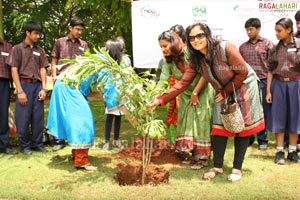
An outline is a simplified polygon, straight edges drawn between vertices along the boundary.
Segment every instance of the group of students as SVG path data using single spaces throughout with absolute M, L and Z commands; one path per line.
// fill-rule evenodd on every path
M 213 168 L 203 175 L 203 179 L 208 180 L 223 172 L 223 163 L 228 137 L 234 137 L 234 152 L 233 168 L 227 180 L 234 182 L 242 179 L 242 167 L 247 147 L 254 141 L 253 136 L 257 134 L 260 150 L 265 150 L 267 146 L 267 130 L 276 134 L 276 147 L 275 164 L 285 164 L 284 143 L 284 136 L 287 131 L 289 137 L 288 160 L 299 163 L 300 159 L 297 153 L 297 140 L 300 133 L 300 42 L 294 37 L 300 37 L 300 10 L 295 15 L 298 31 L 294 33 L 292 20 L 288 18 L 282 18 L 275 23 L 275 34 L 279 41 L 276 45 L 259 35 L 261 25 L 259 19 L 251 18 L 245 22 L 245 26 L 249 39 L 240 46 L 239 50 L 231 43 L 227 41 L 220 41 L 213 38 L 211 30 L 206 24 L 198 23 L 193 24 L 184 29 L 176 26 L 160 34 L 158 39 L 163 55 L 161 74 L 157 87 L 167 88 L 166 82 L 172 75 L 176 81 L 168 91 L 154 99 L 150 106 L 153 111 L 158 105 L 162 106 L 177 98 L 178 112 L 177 133 L 175 151 L 181 154 L 193 154 L 194 163 L 191 168 L 198 169 L 208 166 L 211 150 L 213 151 Z M 23 154 L 30 155 L 34 151 L 47 152 L 43 145 L 42 136 L 44 125 L 44 101 L 46 97 L 46 69 L 49 65 L 45 52 L 40 46 L 36 45 L 42 31 L 40 24 L 33 22 L 27 22 L 24 28 L 25 37 L 24 41 L 14 46 L 0 40 L 1 59 L 0 72 L 0 87 L 2 96 L 0 107 L 0 149 L 2 153 L 15 154 L 19 152 L 9 147 L 8 111 L 9 103 L 9 82 L 12 76 L 17 91 L 16 106 L 16 124 L 19 135 L 20 148 Z M 70 20 L 69 28 L 70 32 L 68 36 L 57 39 L 51 54 L 52 58 L 51 64 L 54 87 L 51 97 L 47 127 L 56 138 L 56 145 L 54 151 L 61 149 L 64 145 L 64 139 L 70 144 L 74 158 L 74 166 L 79 169 L 96 170 L 88 161 L 88 151 L 93 143 L 95 131 L 93 117 L 87 97 L 90 92 L 90 83 L 100 75 L 96 73 L 83 81 L 79 90 L 64 85 L 61 81 L 56 68 L 63 64 L 62 59 L 68 58 L 73 59 L 78 55 L 83 55 L 88 46 L 80 37 L 85 25 L 81 19 L 75 17 Z M 238 134 L 230 132 L 224 128 L 220 115 L 221 105 L 225 99 L 231 96 L 235 90 L 246 128 Z M 117 102 L 108 100 L 104 93 L 107 109 L 106 132 L 104 150 L 108 149 L 113 115 L 122 115 Z M 112 57 L 119 63 L 124 59 L 124 42 L 118 38 L 107 41 L 106 48 Z M 121 148 L 118 132 L 114 138 L 114 145 Z M 115 129 L 119 131 L 120 125 L 120 117 L 116 117 Z M 114 86 L 108 84 L 107 90 L 115 90 Z M 59 73 L 64 73 L 64 68 L 70 66 L 63 66 Z
M 19 143 L 21 151 L 24 155 L 31 155 L 32 151 L 45 152 L 49 151 L 43 146 L 44 114 L 44 101 L 46 97 L 46 69 L 49 65 L 44 49 L 36 44 L 40 37 L 42 30 L 41 24 L 32 21 L 25 24 L 24 28 L 25 38 L 21 43 L 13 46 L 4 41 L 0 41 L 1 58 L 0 73 L 0 88 L 2 97 L 0 107 L 1 114 L 0 135 L 0 149 L 2 153 L 11 154 L 17 154 L 18 151 L 10 147 L 9 141 L 8 113 L 10 98 L 10 85 L 11 77 L 15 85 L 17 94 L 15 110 L 15 120 L 17 129 L 19 136 Z M 51 64 L 52 76 L 54 85 L 50 101 L 47 126 L 54 138 L 53 152 L 64 148 L 66 139 L 72 150 L 74 165 L 77 169 L 94 170 L 98 168 L 89 164 L 88 155 L 88 150 L 93 145 L 95 132 L 93 115 L 89 105 L 88 96 L 91 91 L 91 86 L 92 82 L 99 79 L 101 71 L 92 75 L 85 80 L 82 80 L 79 91 L 73 87 L 65 86 L 60 79 L 70 65 L 64 63 L 63 59 L 73 59 L 77 56 L 83 55 L 88 48 L 88 44 L 80 38 L 85 26 L 84 22 L 79 17 L 72 17 L 69 23 L 69 34 L 65 37 L 57 39 L 53 48 L 51 55 L 52 59 Z M 119 108 L 117 98 L 118 92 L 114 86 L 112 79 L 106 79 L 104 91 L 106 120 L 105 141 L 104 149 L 108 151 L 110 139 L 110 134 L 112 127 L 114 116 L 115 118 L 115 131 L 113 144 L 118 148 L 122 148 L 119 138 L 122 111 Z M 129 68 L 131 65 L 129 58 L 125 55 L 125 43 L 122 37 L 107 40 L 105 47 L 111 57 L 120 64 L 123 59 Z M 108 58 L 101 54 L 95 54 L 100 58 L 108 62 Z
M 257 135 L 258 145 L 259 150 L 266 150 L 268 145 L 267 130 L 276 134 L 276 147 L 275 164 L 285 164 L 284 143 L 284 136 L 287 132 L 289 136 L 289 142 L 287 159 L 293 162 L 299 163 L 300 159 L 297 153 L 297 140 L 300 133 L 300 41 L 294 38 L 300 36 L 300 10 L 295 15 L 298 30 L 294 33 L 293 22 L 290 18 L 282 18 L 275 23 L 275 33 L 279 42 L 275 45 L 271 41 L 260 36 L 261 21 L 257 18 L 251 18 L 246 21 L 245 27 L 249 40 L 243 43 L 238 49 L 228 41 L 219 41 L 213 38 L 211 30 L 206 24 L 196 23 L 187 27 L 185 31 L 185 40 L 181 39 L 179 34 L 171 30 L 165 31 L 159 35 L 158 39 L 163 55 L 163 62 L 158 87 L 168 87 L 162 83 L 169 81 L 170 75 L 174 75 L 177 81 L 168 91 L 154 99 L 150 106 L 153 111 L 158 105 L 163 106 L 177 97 L 179 101 L 178 124 L 175 151 L 183 154 L 192 153 L 194 162 L 192 169 L 200 169 L 208 165 L 211 147 L 213 152 L 213 168 L 203 175 L 203 179 L 207 180 L 212 179 L 218 174 L 223 173 L 223 163 L 228 137 L 234 137 L 234 153 L 233 168 L 227 180 L 234 182 L 242 179 L 242 166 L 247 148 L 254 142 L 254 135 Z M 234 89 L 237 96 L 237 101 L 241 109 L 245 125 L 244 130 L 237 134 L 225 129 L 221 119 L 221 105 L 225 99 L 233 95 Z M 186 44 L 182 41 L 187 40 Z

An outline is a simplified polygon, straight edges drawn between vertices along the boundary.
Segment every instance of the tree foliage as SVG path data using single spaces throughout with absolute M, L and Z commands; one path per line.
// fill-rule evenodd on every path
M 75 60 L 69 60 L 73 65 L 60 75 L 60 80 L 64 82 L 67 85 L 71 87 L 79 88 L 83 80 L 86 80 L 90 77 L 97 75 L 97 80 L 92 82 L 92 87 L 94 84 L 94 90 L 97 89 L 101 92 L 107 83 L 108 82 L 112 81 L 119 92 L 119 102 L 125 105 L 130 112 L 128 114 L 131 122 L 138 132 L 139 135 L 143 136 L 142 161 L 142 174 L 141 181 L 143 185 L 145 183 L 146 173 L 148 167 L 150 163 L 153 144 L 153 138 L 160 138 L 166 134 L 166 126 L 164 122 L 158 119 L 154 111 L 149 111 L 147 108 L 150 102 L 157 96 L 162 93 L 162 89 L 158 89 L 154 81 L 145 77 L 141 77 L 134 72 L 133 68 L 126 66 L 124 61 L 119 64 L 102 48 L 98 53 L 104 56 L 104 57 L 94 55 L 86 51 L 85 56 L 77 56 Z
M 23 27 L 26 22 L 32 20 L 41 23 L 43 27 L 43 36 L 39 42 L 39 43 L 45 50 L 49 57 L 56 39 L 64 36 L 68 34 L 68 23 L 72 16 L 78 16 L 87 24 L 84 32 L 82 38 L 88 42 L 90 49 L 97 47 L 103 46 L 106 40 L 118 36 L 124 36 L 126 43 L 126 49 L 128 54 L 132 55 L 131 24 L 131 3 L 124 0 L 40 0 L 2 0 L 3 4 L 3 24 L 5 40 L 13 44 L 20 43 L 23 39 Z
M 147 78 L 150 74 L 144 74 L 144 76 L 140 76 L 134 72 L 133 68 L 127 66 L 123 60 L 120 65 L 103 49 L 98 50 L 94 50 L 105 57 L 103 58 L 89 52 L 86 52 L 84 56 L 78 56 L 73 60 L 65 60 L 66 63 L 71 63 L 73 67 L 67 68 L 65 72 L 61 74 L 59 79 L 68 86 L 79 89 L 82 81 L 93 75 L 97 75 L 97 80 L 92 82 L 91 86 L 93 91 L 103 91 L 104 86 L 107 84 L 108 80 L 113 82 L 119 93 L 119 102 L 122 102 L 128 108 L 130 112 L 128 115 L 132 118 L 136 119 L 132 123 L 137 130 L 139 134 L 143 136 L 149 134 L 151 139 L 160 137 L 165 134 L 165 123 L 161 120 L 157 120 L 154 111 L 149 111 L 147 107 L 155 97 L 162 93 L 163 89 L 157 88 L 154 80 Z

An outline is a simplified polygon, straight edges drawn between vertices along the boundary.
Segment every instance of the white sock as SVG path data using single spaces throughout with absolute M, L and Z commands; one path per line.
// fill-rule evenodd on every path
M 296 151 L 297 147 L 298 146 L 295 146 L 289 145 L 289 153 L 294 152 L 292 151 Z
M 300 150 L 300 144 L 297 144 L 297 149 Z
M 279 152 L 283 152 L 284 151 L 284 147 L 282 146 L 278 146 L 276 148 L 278 153 Z

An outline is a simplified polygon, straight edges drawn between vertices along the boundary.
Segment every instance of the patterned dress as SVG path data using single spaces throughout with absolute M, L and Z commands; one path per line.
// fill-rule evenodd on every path
M 238 136 L 243 137 L 252 135 L 257 133 L 265 128 L 265 124 L 258 83 L 259 80 L 254 71 L 250 66 L 246 64 L 244 60 L 233 45 L 227 42 L 222 42 L 217 47 L 216 54 L 213 66 L 210 66 L 205 60 L 201 60 L 201 73 L 204 77 L 212 86 L 215 90 L 227 96 L 231 95 L 233 91 L 233 87 L 232 82 L 235 86 L 237 95 L 237 99 L 240 106 L 245 123 L 245 129 L 238 134 L 232 133 L 226 130 L 221 122 L 220 113 L 221 103 L 214 103 L 213 116 L 212 135 L 229 136 Z M 175 84 L 175 86 L 158 98 L 162 106 L 176 96 L 188 88 L 191 83 L 199 73 L 193 67 L 188 67 L 180 81 Z
M 245 129 L 238 134 L 241 136 L 247 136 L 255 134 L 262 130 L 264 127 L 264 118 L 263 111 L 261 103 L 261 98 L 258 85 L 259 80 L 254 70 L 247 64 L 248 74 L 246 78 L 242 83 L 239 89 L 236 90 L 237 100 L 240 106 L 242 114 L 244 119 L 245 125 Z M 234 74 L 233 70 L 230 70 L 231 67 L 236 68 L 235 70 L 239 70 L 238 67 L 240 66 L 230 66 L 226 63 L 228 63 L 225 50 L 226 42 L 221 42 L 216 52 L 216 56 L 214 62 L 216 64 L 211 67 L 203 60 L 201 61 L 202 67 L 202 72 L 204 77 L 211 83 L 213 87 L 217 90 L 223 89 L 233 78 Z M 214 104 L 212 135 L 231 136 L 235 136 L 235 133 L 232 133 L 226 130 L 221 120 L 221 102 Z
M 199 95 L 199 101 L 202 105 L 194 106 L 189 106 L 190 99 L 192 94 L 193 90 L 197 84 L 201 76 L 198 74 L 193 81 L 189 86 L 178 98 L 180 98 L 178 117 L 178 121 L 176 143 L 176 150 L 187 152 L 192 152 L 196 158 L 203 159 L 208 159 L 210 155 L 211 149 L 211 122 L 212 110 L 214 99 L 215 92 L 214 91 L 210 84 L 207 84 L 201 91 Z M 179 64 L 171 63 L 165 63 L 162 69 L 162 72 L 158 83 L 158 87 L 167 88 L 171 75 L 173 75 L 177 81 L 181 79 L 185 70 L 185 69 L 188 64 L 186 59 L 185 61 L 185 65 L 181 66 Z

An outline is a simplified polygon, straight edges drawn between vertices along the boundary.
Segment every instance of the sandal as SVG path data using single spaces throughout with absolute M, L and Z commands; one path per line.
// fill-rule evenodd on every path
M 123 147 L 123 146 L 120 141 L 121 140 L 114 140 L 113 142 L 113 146 L 117 148 L 122 149 Z
M 87 171 L 93 171 L 97 170 L 97 167 L 93 166 L 89 164 L 86 165 L 81 166 L 77 166 L 76 169 L 78 170 L 83 169 Z
M 208 161 L 206 160 L 198 160 L 196 161 L 195 161 L 193 165 L 192 164 L 191 169 L 195 170 L 199 170 L 203 168 L 208 166 Z
M 183 158 L 185 159 L 182 161 L 182 164 L 187 164 L 188 166 L 191 162 L 192 161 L 187 158 Z
M 242 176 L 241 170 L 236 169 L 232 169 L 232 173 L 228 176 L 228 181 L 232 182 L 236 182 L 240 180 L 241 180 Z
M 216 175 L 221 174 L 223 173 L 223 169 L 221 168 L 213 168 L 209 170 L 209 172 L 203 174 L 202 179 L 205 180 L 209 180 L 215 178 Z

